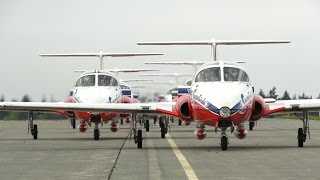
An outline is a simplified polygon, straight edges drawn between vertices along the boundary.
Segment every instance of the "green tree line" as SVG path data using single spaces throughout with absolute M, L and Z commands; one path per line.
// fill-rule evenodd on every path
M 284 92 L 282 96 L 279 96 L 276 91 L 276 87 L 274 87 L 270 89 L 267 95 L 264 93 L 262 89 L 260 89 L 259 94 L 261 97 L 266 98 L 273 98 L 277 100 L 288 100 L 305 99 L 311 99 L 313 98 L 312 95 L 309 96 L 304 93 L 303 93 L 299 95 L 295 94 L 291 97 L 288 91 L 286 89 Z M 319 112 L 309 112 L 309 115 L 314 116 L 319 116 Z M 320 99 L 320 92 L 317 98 L 318 99 Z M 290 117 L 287 114 L 285 118 L 289 118 Z M 274 116 L 270 116 L 268 117 L 272 117 Z
M 304 99 L 311 99 L 313 98 L 312 95 L 309 96 L 304 93 L 303 93 L 300 95 L 294 94 L 292 97 L 290 96 L 288 91 L 286 89 L 284 92 L 282 96 L 279 96 L 276 91 L 276 87 L 274 87 L 269 90 L 268 94 L 265 94 L 263 90 L 261 88 L 258 94 L 262 97 L 265 98 L 273 98 L 277 100 L 287 100 Z M 318 99 L 320 99 L 320 92 L 317 98 Z
M 28 112 L 10 111 L 0 111 L 0 120 L 27 120 L 28 118 Z M 56 113 L 44 112 L 42 113 L 34 112 L 34 119 L 49 120 L 55 120 L 66 119 L 66 117 Z M 25 94 L 21 99 L 20 103 L 21 102 L 32 102 L 32 101 L 29 95 Z M 2 94 L 0 97 L 0 102 L 2 102 L 6 101 L 5 96 Z M 46 98 L 44 96 L 42 99 L 42 102 L 46 102 Z M 14 99 L 10 100 L 13 102 L 18 102 L 18 100 L 14 98 Z M 53 98 L 51 98 L 52 103 L 53 102 Z

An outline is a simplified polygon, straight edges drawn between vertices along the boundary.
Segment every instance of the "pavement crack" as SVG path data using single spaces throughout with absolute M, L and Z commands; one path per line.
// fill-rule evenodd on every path
M 122 145 L 121 148 L 120 148 L 114 163 L 110 171 L 108 178 L 108 180 L 110 180 L 113 173 L 113 171 L 116 167 L 117 162 L 120 156 L 122 150 L 125 144 L 125 143 L 130 135 L 130 131 L 124 140 Z

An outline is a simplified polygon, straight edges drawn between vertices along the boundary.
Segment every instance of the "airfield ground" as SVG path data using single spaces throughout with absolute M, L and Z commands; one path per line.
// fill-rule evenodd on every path
M 190 178 L 211 179 L 318 179 L 320 175 L 320 121 L 310 121 L 311 140 L 307 140 L 303 148 L 297 148 L 297 129 L 302 126 L 302 121 L 295 120 L 262 119 L 251 133 L 250 131 L 246 139 L 240 140 L 229 133 L 229 146 L 227 151 L 221 151 L 219 143 L 220 135 L 215 133 L 213 127 L 207 127 L 208 135 L 204 140 L 197 140 L 194 134 L 195 125 L 185 126 L 178 126 L 176 122 L 171 124 L 171 130 L 165 140 L 161 139 L 159 127 L 151 122 L 150 132 L 143 131 L 143 149 L 138 149 L 128 135 L 130 130 L 129 125 L 123 125 L 117 133 L 113 133 L 108 129 L 110 125 L 106 123 L 101 130 L 101 137 L 99 141 L 93 141 L 92 128 L 83 134 L 71 128 L 68 121 L 36 121 L 39 129 L 38 140 L 33 140 L 31 135 L 27 133 L 27 121 L 0 121 L 0 179 L 91 179 L 138 179 L 186 179 Z

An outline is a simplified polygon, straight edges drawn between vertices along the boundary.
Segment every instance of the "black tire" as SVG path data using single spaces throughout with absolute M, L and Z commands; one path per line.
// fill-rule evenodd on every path
M 298 138 L 297 136 L 298 140 L 298 147 L 303 147 L 304 139 L 304 135 L 303 130 L 304 129 L 300 128 L 298 130 Z
M 77 128 L 76 127 L 76 120 L 75 119 L 71 119 L 71 124 L 73 129 Z
M 147 132 L 149 132 L 149 129 L 150 125 L 149 120 L 146 120 L 145 123 L 145 127 Z
M 34 124 L 32 131 L 33 139 L 38 139 L 38 129 L 36 124 Z
M 228 137 L 224 136 L 222 136 L 221 139 L 221 150 L 225 151 L 226 149 L 227 151 L 228 143 Z
M 94 132 L 94 140 L 99 140 L 100 132 L 99 134 L 99 129 L 95 129 Z
M 157 116 L 154 116 L 154 124 L 156 124 L 157 120 Z
M 165 130 L 165 126 L 163 122 L 160 124 L 161 132 L 161 138 L 165 138 L 166 131 Z
M 142 134 L 142 130 L 138 130 L 137 133 L 137 146 L 138 148 L 142 148 L 142 140 L 143 142 Z
M 123 119 L 121 118 L 120 120 L 120 124 L 123 125 Z
M 182 120 L 180 118 L 178 121 L 178 125 L 181 126 L 182 124 Z
M 254 122 L 249 122 L 249 130 L 252 131 L 254 126 Z

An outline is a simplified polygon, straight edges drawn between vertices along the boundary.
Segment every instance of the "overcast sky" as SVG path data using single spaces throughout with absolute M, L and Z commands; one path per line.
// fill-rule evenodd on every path
M 198 40 L 218 39 L 235 40 L 247 39 L 252 40 L 292 40 L 292 44 L 236 46 L 219 46 L 217 58 L 234 61 L 238 60 L 247 62 L 245 66 L 256 89 L 262 89 L 267 93 L 274 85 L 277 89 L 278 94 L 282 94 L 284 90 L 288 90 L 291 95 L 305 93 L 309 95 L 318 96 L 320 91 L 320 2 L 316 0 L 271 0 L 267 1 L 247 0 L 229 0 L 225 1 L 211 0 L 192 1 L 184 0 L 163 0 L 159 1 L 143 0 L 112 1 L 98 0 L 69 0 L 52 1 L 46 0 L 0 0 L 0 75 L 1 79 L 0 94 L 4 94 L 8 102 L 13 98 L 21 99 L 24 94 L 30 94 L 33 100 L 38 101 L 45 95 L 49 100 L 52 95 L 56 100 L 63 100 L 73 86 L 77 76 L 73 71 L 79 69 L 97 69 L 99 64 L 98 60 L 94 58 L 48 58 L 38 57 L 39 53 L 97 52 L 101 50 L 107 52 L 162 52 L 164 56 L 154 57 L 108 58 L 105 63 L 107 68 L 160 68 L 163 73 L 172 72 L 186 73 L 193 72 L 191 67 L 179 66 L 175 67 L 144 65 L 144 61 L 160 61 L 195 60 L 210 61 L 210 48 L 205 46 L 198 47 L 185 46 L 181 47 L 175 46 L 138 46 L 134 43 L 141 41 Z M 121 74 L 119 78 L 139 78 L 137 74 Z

